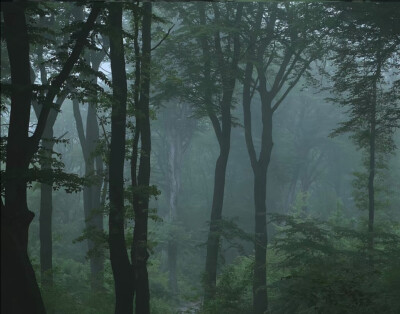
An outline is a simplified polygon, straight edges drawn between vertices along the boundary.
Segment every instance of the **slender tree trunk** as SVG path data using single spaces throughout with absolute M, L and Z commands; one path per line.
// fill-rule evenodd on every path
M 152 4 L 148 2 L 143 4 L 142 41 L 142 52 L 140 82 L 140 96 L 138 112 L 136 116 L 136 120 L 139 127 L 141 147 L 139 168 L 136 183 L 136 166 L 135 161 L 132 165 L 133 169 L 131 169 L 132 175 L 133 187 L 143 188 L 145 191 L 133 198 L 133 205 L 135 216 L 135 224 L 131 254 L 132 264 L 134 271 L 134 279 L 136 297 L 135 302 L 136 313 L 141 313 L 146 314 L 150 313 L 150 297 L 147 266 L 147 262 L 149 255 L 147 249 L 148 223 L 148 216 L 149 194 L 148 192 L 150 180 L 150 164 L 151 142 L 149 107 L 150 83 L 151 42 L 151 26 Z
M 5 203 L 1 202 L 1 291 L 2 304 L 1 313 L 30 313 L 39 314 L 46 313 L 33 269 L 27 253 L 28 241 L 28 229 L 34 215 L 27 207 L 27 176 L 29 161 L 28 132 L 32 95 L 30 74 L 29 51 L 29 43 L 23 3 L 8 3 L 1 6 L 4 19 L 4 33 L 7 45 L 11 71 L 11 83 L 13 87 L 11 94 L 11 100 L 10 123 L 7 142 L 6 162 Z
M 52 202 L 52 185 L 48 184 L 41 184 L 41 192 L 40 209 L 39 226 L 40 248 L 41 282 L 43 286 L 53 286 L 52 251 L 52 213 L 53 209 Z M 51 170 L 51 160 L 54 143 L 48 140 L 44 140 L 42 144 L 46 152 L 44 152 L 46 160 L 41 163 L 41 170 Z M 53 129 L 49 125 L 42 136 L 46 139 L 53 139 Z
M 377 87 L 381 74 L 381 43 L 379 40 L 377 55 L 377 67 L 373 84 L 372 89 L 370 121 L 369 146 L 369 166 L 368 189 L 368 209 L 369 213 L 368 226 L 369 237 L 368 238 L 368 246 L 371 251 L 374 246 L 374 227 L 375 205 L 374 180 L 376 172 L 376 162 L 375 158 L 376 152 L 376 127 L 377 111 L 376 113 L 377 105 Z
M 254 313 L 258 314 L 262 314 L 268 307 L 266 280 L 266 265 L 267 243 L 266 212 L 267 212 L 266 205 L 266 183 L 267 171 L 261 167 L 257 167 L 254 171 L 254 192 L 255 214 L 255 257 L 254 266 L 253 289 L 253 301 Z
M 41 195 L 40 208 L 39 227 L 40 249 L 41 281 L 42 285 L 53 286 L 52 259 L 52 211 L 53 213 L 52 194 L 53 191 L 51 181 L 50 184 L 41 184 Z M 47 124 L 43 133 L 42 145 L 44 149 L 44 160 L 41 161 L 41 171 L 50 172 L 52 168 L 51 163 L 52 153 L 54 145 L 53 136 L 53 128 L 59 112 L 55 110 L 51 110 L 48 119 Z M 60 108 L 66 97 L 65 95 L 58 98 L 56 102 L 57 108 Z M 39 118 L 41 109 L 38 104 L 34 104 L 34 108 L 37 116 Z M 42 78 L 42 84 L 47 84 L 47 79 Z
M 214 178 L 214 186 L 210 225 L 207 243 L 207 249 L 205 273 L 205 303 L 213 299 L 215 295 L 217 271 L 218 259 L 218 254 L 220 243 L 221 221 L 225 188 L 226 168 L 228 160 L 230 143 L 230 138 L 227 138 L 222 147 L 220 147 L 220 154 L 216 162 Z
M 169 215 L 168 219 L 171 224 L 175 224 L 177 221 L 177 200 L 180 189 L 180 165 L 182 157 L 182 141 L 178 132 L 171 132 L 168 142 L 168 173 L 170 185 L 169 190 Z M 177 277 L 177 271 L 176 267 L 177 263 L 177 252 L 178 250 L 175 235 L 172 235 L 168 243 L 167 253 L 168 255 L 169 287 L 173 296 L 176 296 L 178 292 Z
M 374 226 L 375 204 L 374 183 L 376 162 L 375 159 L 376 131 L 376 86 L 377 82 L 374 83 L 373 91 L 374 95 L 372 101 L 373 101 L 370 119 L 369 149 L 369 166 L 368 189 L 368 210 L 369 214 L 368 223 L 368 230 L 369 234 L 368 241 L 368 247 L 372 250 L 374 246 Z
M 368 223 L 369 241 L 368 245 L 371 250 L 374 245 L 374 235 L 373 237 L 374 229 L 374 218 L 375 206 L 374 188 L 375 166 L 375 148 L 376 128 L 375 113 L 374 111 L 373 116 L 371 123 L 370 132 L 370 142 L 369 147 L 370 145 L 369 157 L 370 161 L 369 162 L 369 167 L 368 190 L 368 195 L 369 203 L 368 207 L 369 215 Z
M 86 172 L 87 175 L 96 175 L 98 181 L 89 187 L 86 187 L 86 196 L 88 199 L 85 210 L 85 214 L 86 228 L 92 231 L 93 236 L 88 239 L 88 247 L 89 251 L 95 250 L 95 254 L 90 257 L 91 277 L 91 283 L 92 289 L 96 291 L 102 287 L 103 281 L 104 258 L 102 253 L 95 249 L 98 243 L 96 243 L 96 239 L 103 230 L 103 215 L 100 208 L 101 186 L 101 182 L 100 178 L 103 167 L 101 158 L 93 156 L 99 137 L 99 130 L 97 122 L 96 107 L 96 103 L 89 103 L 86 128 L 86 144 L 88 145 L 87 150 L 89 155 L 87 160 L 85 160 Z M 95 161 L 96 163 L 96 172 L 95 169 Z
M 110 55 L 112 78 L 113 98 L 111 120 L 111 139 L 110 150 L 109 183 L 110 213 L 109 218 L 109 236 L 110 258 L 114 279 L 116 303 L 115 304 L 115 314 L 133 314 L 133 278 L 132 267 L 129 260 L 125 244 L 124 225 L 124 180 L 123 176 L 125 153 L 126 120 L 127 88 L 124 51 L 122 33 L 122 3 L 114 3 L 109 6 L 109 21 Z
M 40 255 L 41 275 L 41 282 L 42 286 L 53 286 L 52 253 L 52 214 L 53 210 L 52 197 L 52 179 L 50 184 L 41 183 L 41 190 L 40 211 L 39 222 Z M 41 170 L 47 172 L 51 172 L 52 167 L 51 163 L 52 153 L 54 145 L 53 138 L 53 128 L 59 112 L 55 110 L 51 110 L 43 133 L 42 145 L 44 149 L 44 159 L 40 161 Z M 47 73 L 43 65 L 40 65 L 41 81 L 43 85 L 48 84 Z M 37 118 L 40 118 L 41 107 L 34 100 L 33 105 Z M 57 98 L 56 103 L 57 108 L 60 108 L 66 97 L 66 95 Z M 39 48 L 38 55 L 39 63 L 43 62 L 43 49 Z
M 99 129 L 96 112 L 96 103 L 92 102 L 88 104 L 88 110 L 86 126 L 86 133 L 85 135 L 79 108 L 79 104 L 77 100 L 73 100 L 73 104 L 74 114 L 79 138 L 85 162 L 85 176 L 96 176 L 97 182 L 89 186 L 85 186 L 83 190 L 84 206 L 85 223 L 89 236 L 87 240 L 88 244 L 88 251 L 92 253 L 90 257 L 91 279 L 91 288 L 95 291 L 100 290 L 103 284 L 104 257 L 102 252 L 96 249 L 97 244 L 96 242 L 99 234 L 103 232 L 103 215 L 101 211 L 101 182 L 100 178 L 103 172 L 103 162 L 100 155 L 94 155 L 99 138 Z M 91 70 L 98 71 L 100 64 L 103 59 L 105 54 L 99 54 L 91 53 L 91 61 Z M 92 76 L 90 80 L 92 84 L 96 84 L 97 80 L 97 76 Z

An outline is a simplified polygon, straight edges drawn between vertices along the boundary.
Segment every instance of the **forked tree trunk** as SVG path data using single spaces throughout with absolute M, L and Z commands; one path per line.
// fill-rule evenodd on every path
M 211 212 L 210 227 L 207 242 L 206 263 L 205 267 L 204 288 L 204 304 L 214 299 L 216 291 L 216 284 L 218 260 L 218 255 L 220 244 L 223 202 L 225 189 L 226 171 L 230 149 L 231 130 L 232 126 L 231 108 L 234 88 L 236 83 L 240 50 L 239 31 L 235 34 L 228 50 L 233 55 L 229 61 L 224 57 L 221 42 L 220 32 L 217 30 L 213 33 L 216 55 L 212 57 L 217 58 L 219 73 L 221 77 L 222 93 L 222 97 L 220 103 L 220 121 L 212 107 L 212 96 L 206 88 L 211 81 L 210 73 L 211 71 L 211 60 L 210 47 L 206 35 L 200 36 L 200 42 L 205 61 L 203 70 L 206 89 L 204 97 L 206 109 L 214 129 L 219 144 L 220 152 L 215 168 L 213 198 Z M 243 4 L 237 4 L 234 22 L 236 26 L 240 23 L 242 16 Z M 203 4 L 199 9 L 200 24 L 206 26 L 206 14 L 205 7 Z M 221 16 L 218 6 L 212 6 L 218 23 Z

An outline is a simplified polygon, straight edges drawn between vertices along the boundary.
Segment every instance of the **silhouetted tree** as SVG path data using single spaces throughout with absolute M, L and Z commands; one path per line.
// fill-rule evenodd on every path
M 27 253 L 28 239 L 28 229 L 34 215 L 27 207 L 26 187 L 29 173 L 28 169 L 30 161 L 39 148 L 39 143 L 44 132 L 53 101 L 67 78 L 79 56 L 86 42 L 86 38 L 94 23 L 100 11 L 99 7 L 93 8 L 85 24 L 77 35 L 75 45 L 60 72 L 51 83 L 43 103 L 37 126 L 32 136 L 28 136 L 29 121 L 32 98 L 32 85 L 30 71 L 29 42 L 28 29 L 25 17 L 26 4 L 20 3 L 1 4 L 4 20 L 4 36 L 6 41 L 10 64 L 12 89 L 11 94 L 11 101 L 10 124 L 7 142 L 5 182 L 5 204 L 1 203 L 2 221 L 2 266 L 2 313 L 46 313 L 32 267 Z

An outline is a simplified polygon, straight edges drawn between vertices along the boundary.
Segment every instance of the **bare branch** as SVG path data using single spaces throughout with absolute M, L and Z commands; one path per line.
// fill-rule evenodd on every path
M 175 25 L 174 23 L 168 30 L 167 32 L 159 42 L 152 48 L 151 49 L 150 51 L 153 51 L 154 50 L 161 45 L 163 41 L 167 38 Z

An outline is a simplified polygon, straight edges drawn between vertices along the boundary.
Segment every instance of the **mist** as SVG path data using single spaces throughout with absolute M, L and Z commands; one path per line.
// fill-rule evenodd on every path
M 178 313 L 240 314 L 253 313 L 400 313 L 400 162 L 399 155 L 400 135 L 400 7 L 397 3 L 307 2 L 156 2 L 98 2 L 77 4 L 72 2 L 2 3 L 1 24 L 1 111 L 2 313 L 113 313 L 117 314 Z

